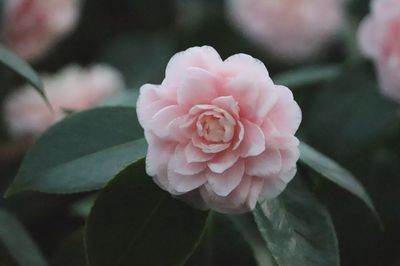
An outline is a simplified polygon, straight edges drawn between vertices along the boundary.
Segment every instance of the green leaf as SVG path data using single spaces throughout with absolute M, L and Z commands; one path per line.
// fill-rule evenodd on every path
M 230 215 L 229 217 L 231 220 L 242 234 L 245 239 L 253 250 L 254 256 L 258 263 L 258 266 L 276 266 L 277 264 L 272 255 L 266 243 L 261 236 L 256 224 L 252 215 L 246 214 L 241 215 Z
M 337 77 L 340 73 L 341 68 L 340 65 L 326 65 L 324 66 L 315 66 L 307 67 L 300 69 L 296 70 L 292 70 L 287 72 L 276 75 L 273 79 L 276 84 L 281 84 L 290 88 L 299 87 L 303 87 L 326 81 Z
M 33 146 L 24 159 L 14 182 L 7 191 L 6 196 L 20 191 L 29 190 L 51 193 L 70 193 L 94 190 L 102 187 L 117 173 L 126 166 L 145 156 L 147 147 L 146 141 L 142 139 L 143 131 L 139 125 L 134 108 L 116 107 L 104 107 L 73 114 L 67 117 L 44 133 Z
M 18 266 L 43 266 L 47 265 L 41 253 L 26 231 L 16 218 L 3 209 L 0 209 L 0 241 L 8 250 L 12 256 L 15 260 Z
M 338 77 L 307 96 L 311 99 L 307 107 L 308 111 L 304 116 L 302 127 L 305 132 L 310 144 L 327 154 L 334 159 L 352 166 L 355 161 L 360 160 L 365 160 L 364 157 L 370 158 L 375 149 L 383 145 L 390 139 L 399 136 L 400 124 L 399 122 L 400 116 L 398 109 L 398 105 L 385 99 L 381 94 L 373 77 L 370 69 L 366 69 L 363 65 L 344 65 Z
M 311 193 L 297 176 L 279 197 L 274 199 L 258 203 L 253 213 L 256 222 L 263 238 L 265 240 L 272 255 L 279 266 L 296 266 L 300 265 L 315 266 L 339 266 L 338 244 L 334 228 L 330 217 L 327 211 Z
M 206 227 L 208 212 L 196 210 L 179 200 L 173 198 L 166 192 L 161 190 L 145 172 L 145 164 L 143 159 L 125 169 L 114 178 L 100 194 L 93 207 L 86 226 L 86 243 L 88 259 L 91 266 L 126 266 L 137 265 L 156 266 L 183 265 L 197 245 Z
M 84 198 L 78 201 L 73 203 L 70 207 L 70 213 L 75 216 L 86 218 L 89 214 L 91 209 L 92 208 L 97 197 L 97 194 L 93 195 L 91 195 Z
M 84 230 L 80 229 L 69 236 L 63 242 L 57 250 L 51 261 L 51 266 L 88 266 L 86 262 L 86 257 L 84 244 L 83 239 L 83 231 Z
M 1 45 L 0 46 L 0 62 L 8 68 L 16 73 L 28 82 L 28 83 L 34 87 L 47 103 L 47 99 L 45 93 L 42 82 L 36 73 L 27 63 L 22 60 L 16 55 Z
M 137 100 L 139 95 L 139 90 L 131 89 L 127 90 L 126 90 L 119 94 L 109 98 L 103 103 L 102 102 L 102 106 L 119 106 L 132 107 L 136 107 Z
M 104 47 L 100 53 L 99 58 L 100 61 L 111 65 L 117 68 L 122 73 L 129 88 L 133 88 L 137 90 L 145 83 L 160 83 L 165 74 L 165 68 L 170 58 L 175 52 L 174 46 L 174 41 L 171 35 L 157 34 L 143 34 L 133 35 L 127 34 L 125 35 L 121 35 L 115 38 Z M 146 0 L 146 5 L 149 3 Z
M 190 258 L 185 264 L 185 266 L 219 266 L 224 265 L 247 266 L 256 266 L 257 264 L 252 251 L 250 247 L 241 234 L 230 219 L 230 215 L 221 214 L 210 210 L 210 215 L 206 230 L 200 244 L 198 246 Z
M 362 185 L 349 171 L 345 169 L 329 158 L 322 154 L 303 142 L 300 142 L 300 161 L 307 165 L 326 178 L 334 183 L 347 190 L 362 200 L 371 210 L 379 219 L 379 216 L 369 195 L 365 189 Z

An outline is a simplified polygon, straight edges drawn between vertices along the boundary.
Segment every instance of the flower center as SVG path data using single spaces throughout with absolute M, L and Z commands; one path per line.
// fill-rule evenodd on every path
M 215 110 L 209 110 L 199 115 L 196 123 L 197 131 L 198 136 L 202 138 L 205 142 L 214 143 L 225 143 L 229 142 L 233 138 L 235 129 L 236 122 L 230 114 L 224 111 L 223 112 L 219 112 Z
M 190 128 L 193 126 L 194 131 L 192 137 L 192 141 L 193 145 L 199 148 L 206 153 L 216 153 L 225 150 L 231 146 L 235 148 L 241 140 L 235 140 L 236 136 L 240 138 L 242 130 L 242 126 L 240 122 L 235 119 L 229 112 L 219 107 L 212 105 L 195 105 L 189 112 L 189 118 L 187 122 L 181 125 L 182 128 Z
M 219 118 L 213 115 L 208 115 L 200 117 L 197 123 L 197 131 L 199 136 L 210 142 L 222 142 L 224 137 L 225 131 L 225 130 L 221 122 L 221 118 Z

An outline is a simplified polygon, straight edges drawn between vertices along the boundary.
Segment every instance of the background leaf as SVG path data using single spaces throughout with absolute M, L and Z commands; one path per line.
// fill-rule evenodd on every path
M 128 167 L 115 177 L 98 197 L 89 217 L 86 230 L 86 243 L 88 259 L 91 266 L 129 266 L 133 265 L 160 266 L 181 265 L 186 261 L 197 245 L 205 229 L 208 212 L 196 210 L 181 201 L 174 199 L 166 192 L 161 190 L 145 172 L 145 166 L 144 159 Z
M 51 128 L 39 138 L 23 161 L 16 179 L 7 192 L 8 195 L 24 190 L 32 190 L 51 193 L 69 193 L 87 191 L 100 188 L 124 167 L 145 156 L 147 147 L 146 142 L 142 139 L 143 131 L 139 125 L 134 108 L 116 107 L 104 107 L 73 114 L 69 116 Z
M 340 65 L 325 65 L 323 66 L 311 66 L 295 70 L 291 70 L 286 72 L 275 75 L 273 79 L 275 84 L 281 84 L 290 88 L 294 88 L 308 86 L 318 83 L 333 79 L 339 75 L 341 70 Z
M 15 218 L 4 209 L 0 208 L 0 241 L 8 250 L 12 256 L 15 260 L 18 266 L 46 266 L 47 264 L 43 257 L 41 253 L 26 231 L 16 218 Z
M 159 83 L 162 81 L 167 63 L 171 57 L 175 53 L 173 39 L 170 35 L 154 34 L 146 34 L 134 36 L 128 35 L 119 36 L 107 45 L 103 49 L 99 55 L 99 61 L 109 64 L 117 68 L 123 75 L 128 87 L 137 91 L 144 83 Z
M 351 173 L 329 158 L 322 154 L 303 142 L 301 142 L 300 147 L 300 161 L 307 165 L 326 178 L 331 181 L 350 192 L 361 199 L 371 210 L 377 217 L 379 220 L 379 216 L 370 197 L 368 193 L 363 186 Z
M 7 49 L 0 44 L 0 62 L 8 68 L 16 73 L 24 79 L 31 85 L 35 88 L 44 99 L 47 103 L 47 97 L 46 99 L 44 88 L 41 80 L 33 69 L 25 62 L 12 52 Z
M 258 265 L 255 259 L 250 246 L 243 237 L 241 233 L 231 220 L 229 215 L 222 214 L 212 211 L 211 211 L 206 230 L 200 243 L 190 258 L 185 264 L 185 266 L 254 266 Z
M 126 90 L 114 96 L 109 98 L 104 102 L 100 105 L 105 106 L 117 106 L 132 107 L 136 107 L 137 100 L 139 95 L 139 90 L 131 89 L 130 90 Z
M 277 265 L 266 243 L 261 236 L 253 217 L 251 214 L 244 214 L 242 215 L 230 215 L 229 217 L 231 220 L 240 231 L 245 239 L 249 244 L 253 251 L 255 259 L 257 260 L 258 266 L 275 266 Z
M 78 230 L 70 235 L 62 244 L 57 251 L 54 257 L 51 261 L 51 266 L 87 266 L 84 244 L 83 239 L 83 230 Z
M 297 176 L 279 197 L 271 200 L 258 203 L 253 213 L 254 217 L 262 236 L 266 242 L 272 255 L 279 266 L 296 266 L 300 265 L 315 266 L 338 266 L 339 262 L 338 245 L 334 228 L 330 217 L 327 211 L 309 191 Z
M 305 95 L 309 99 L 308 105 L 301 109 L 308 109 L 308 113 L 304 114 L 304 119 L 302 126 L 309 144 L 343 164 L 351 164 L 355 158 L 367 156 L 375 149 L 391 138 L 399 136 L 400 128 L 400 113 L 397 105 L 384 97 L 381 94 L 375 80 L 373 78 L 373 70 L 359 64 L 349 64 L 343 66 L 337 78 L 328 83 L 310 95 Z

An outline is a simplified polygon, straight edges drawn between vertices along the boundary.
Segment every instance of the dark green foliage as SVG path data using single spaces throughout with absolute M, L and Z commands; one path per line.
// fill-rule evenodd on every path
M 204 232 L 207 222 L 208 212 L 196 210 L 177 199 L 173 199 L 170 194 L 160 189 L 145 172 L 144 160 L 142 160 L 125 169 L 115 177 L 99 196 L 90 214 L 86 229 L 86 243 L 88 259 L 91 266 L 128 266 L 135 265 L 139 266 L 182 265 L 188 258 L 194 250 Z

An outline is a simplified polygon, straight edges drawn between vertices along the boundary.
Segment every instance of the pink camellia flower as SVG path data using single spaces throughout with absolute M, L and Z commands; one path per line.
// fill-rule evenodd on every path
M 392 98 L 400 103 L 400 0 L 376 0 L 372 2 L 372 13 L 363 20 L 360 26 L 359 33 L 359 44 L 364 55 L 370 58 L 375 62 L 379 78 L 380 87 L 385 95 Z
M 316 55 L 333 39 L 340 29 L 344 18 L 344 0 L 228 0 L 228 7 L 229 14 L 234 24 L 249 38 L 264 48 L 272 55 L 282 59 L 298 60 L 302 60 Z
M 298 140 L 294 135 L 301 121 L 301 111 L 288 88 L 273 83 L 263 63 L 252 57 L 244 54 L 237 54 L 223 61 L 213 48 L 205 46 L 191 48 L 174 56 L 167 66 L 165 78 L 161 85 L 146 84 L 142 86 L 137 104 L 138 119 L 145 131 L 145 135 L 149 145 L 146 163 L 148 173 L 160 187 L 174 195 L 181 195 L 186 199 L 187 193 L 202 200 L 197 204 L 223 212 L 239 213 L 253 209 L 260 195 L 269 198 L 276 197 L 296 173 L 296 163 L 299 157 Z
M 33 60 L 40 57 L 59 41 L 62 37 L 73 29 L 77 22 L 79 11 L 77 0 L 7 0 L 4 8 L 3 35 L 6 45 L 20 56 L 26 60 Z
M 75 65 L 71 65 L 62 70 L 60 73 L 54 76 L 44 75 L 42 77 L 47 96 L 54 110 L 53 111 L 48 108 L 39 94 L 31 87 L 27 85 L 20 88 L 7 98 L 4 107 L 4 115 L 8 130 L 11 136 L 15 138 L 24 137 L 35 137 L 39 135 L 54 123 L 65 117 L 65 110 L 77 111 L 92 107 L 100 103 L 109 97 L 121 91 L 124 87 L 123 79 L 117 70 L 107 65 L 95 65 L 88 69 L 84 69 Z

